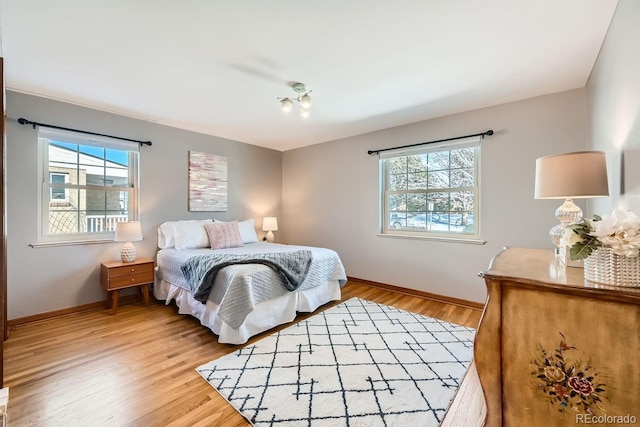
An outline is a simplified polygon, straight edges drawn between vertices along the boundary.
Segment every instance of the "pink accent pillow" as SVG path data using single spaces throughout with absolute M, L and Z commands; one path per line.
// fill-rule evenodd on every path
M 239 229 L 238 221 L 233 221 L 231 222 L 216 222 L 208 223 L 204 225 L 206 231 L 209 238 L 211 249 L 220 249 L 238 247 L 242 247 L 243 243 Z

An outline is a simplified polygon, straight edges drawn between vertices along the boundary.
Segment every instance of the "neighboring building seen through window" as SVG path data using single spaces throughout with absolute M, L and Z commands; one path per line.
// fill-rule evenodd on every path
M 401 150 L 382 153 L 380 158 L 382 207 L 382 234 L 410 235 L 438 237 L 475 238 L 479 235 L 478 201 L 479 197 L 478 175 L 480 152 L 479 137 L 452 143 L 437 143 Z
M 108 138 L 98 140 L 94 137 L 89 138 L 77 133 L 41 130 L 39 134 L 42 181 L 40 241 L 71 241 L 111 239 L 117 222 L 137 219 L 138 157 L 138 147 L 134 144 L 126 144 L 115 142 Z

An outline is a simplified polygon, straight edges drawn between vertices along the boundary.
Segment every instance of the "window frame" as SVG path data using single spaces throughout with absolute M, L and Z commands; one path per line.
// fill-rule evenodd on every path
M 110 242 L 114 240 L 115 231 L 83 232 L 56 234 L 49 234 L 50 207 L 52 202 L 69 202 L 71 191 L 86 192 L 93 190 L 109 192 L 128 192 L 128 214 L 127 221 L 139 220 L 139 164 L 140 160 L 139 147 L 133 143 L 127 143 L 107 137 L 89 135 L 70 131 L 54 130 L 40 128 L 38 135 L 38 227 L 37 243 L 30 245 L 36 247 L 40 246 L 80 244 Z M 119 187 L 109 187 L 104 185 L 86 184 L 73 184 L 66 180 L 65 184 L 55 184 L 49 181 L 52 174 L 65 174 L 64 172 L 50 171 L 49 156 L 49 149 L 50 141 L 56 141 L 108 149 L 128 151 L 127 180 L 129 186 Z M 64 188 L 66 199 L 50 199 L 53 188 Z M 78 157 L 74 167 L 80 168 L 81 164 L 78 150 Z M 104 213 L 106 218 L 108 212 L 105 208 Z M 104 169 L 108 169 L 105 163 Z M 83 210 L 78 207 L 79 212 Z
M 480 202 L 481 198 L 481 137 L 473 137 L 461 140 L 435 143 L 402 149 L 388 151 L 380 154 L 379 165 L 379 237 L 392 237 L 413 238 L 444 241 L 452 241 L 470 243 L 485 243 L 481 238 Z M 474 229 L 472 233 L 467 233 L 455 231 L 429 230 L 413 230 L 406 228 L 393 228 L 390 219 L 393 212 L 389 209 L 388 198 L 390 194 L 405 194 L 409 193 L 425 194 L 426 199 L 429 193 L 455 192 L 456 191 L 473 191 L 474 195 L 473 211 L 468 211 L 474 215 Z M 451 152 L 453 150 L 463 148 L 475 148 L 474 163 L 474 187 L 451 187 L 436 189 L 419 189 L 389 190 L 390 159 L 445 151 Z
M 50 193 L 49 202 L 58 202 L 60 201 L 65 202 L 69 202 L 69 192 L 67 188 L 55 186 L 50 186 L 50 190 L 49 195 Z M 49 172 L 50 184 L 65 184 L 69 182 L 69 174 L 62 172 Z M 53 198 L 54 189 L 62 189 L 64 193 L 64 198 Z M 53 176 L 64 176 L 64 183 L 53 183 Z

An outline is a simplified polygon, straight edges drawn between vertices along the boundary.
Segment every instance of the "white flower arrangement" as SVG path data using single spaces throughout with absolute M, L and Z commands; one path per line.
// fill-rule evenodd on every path
M 584 218 L 573 224 L 567 226 L 561 243 L 570 247 L 570 256 L 573 261 L 586 258 L 598 247 L 611 248 L 614 254 L 630 257 L 638 257 L 640 253 L 640 217 L 629 211 L 615 210 L 611 216 L 601 217 L 595 214 L 592 220 Z

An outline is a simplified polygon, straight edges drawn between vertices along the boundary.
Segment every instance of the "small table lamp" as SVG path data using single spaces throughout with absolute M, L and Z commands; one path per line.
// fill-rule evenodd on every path
M 114 241 L 121 242 L 126 242 L 122 248 L 121 255 L 122 262 L 129 263 L 135 261 L 136 253 L 136 249 L 132 242 L 135 241 L 141 241 L 143 237 L 142 234 L 141 225 L 139 221 L 130 221 L 128 222 L 119 222 L 116 224 L 116 228 Z
M 274 241 L 274 236 L 273 231 L 277 231 L 278 230 L 277 219 L 276 217 L 264 217 L 263 219 L 263 223 L 262 230 L 267 232 L 266 238 L 269 243 L 273 243 Z
M 582 216 L 582 210 L 572 202 L 572 198 L 587 198 L 609 196 L 605 153 L 601 151 L 582 151 L 541 157 L 536 160 L 535 199 L 565 199 L 564 203 L 556 210 L 556 216 L 560 222 L 551 229 L 549 234 L 554 245 L 559 247 L 566 226 L 579 220 Z

